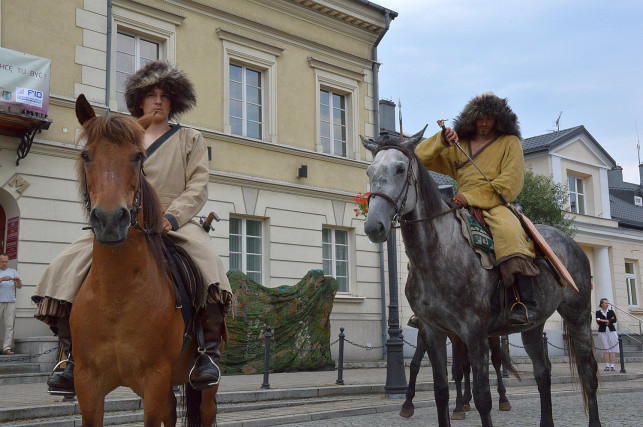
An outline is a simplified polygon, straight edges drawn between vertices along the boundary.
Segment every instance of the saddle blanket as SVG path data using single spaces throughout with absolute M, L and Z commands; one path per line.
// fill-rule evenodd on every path
M 481 263 L 484 268 L 489 270 L 495 267 L 496 263 L 493 240 L 489 234 L 484 229 L 469 213 L 466 209 L 457 209 L 455 212 L 457 217 L 460 221 L 463 235 L 470 245 L 480 257 Z

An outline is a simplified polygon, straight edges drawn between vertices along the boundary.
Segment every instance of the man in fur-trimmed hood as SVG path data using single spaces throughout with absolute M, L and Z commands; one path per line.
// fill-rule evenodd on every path
M 142 105 L 144 98 L 152 88 L 160 88 L 171 100 L 170 119 L 187 111 L 196 105 L 196 95 L 192 84 L 188 78 L 175 66 L 165 61 L 151 61 L 127 79 L 125 90 L 125 100 L 129 110 L 134 117 L 141 117 L 143 113 Z
M 521 134 L 517 116 L 509 106 L 507 98 L 500 98 L 491 92 L 486 92 L 471 99 L 460 114 L 454 121 L 454 130 L 461 139 L 470 139 L 474 137 L 476 133 L 476 120 L 485 117 L 492 117 L 496 119 L 495 131 L 501 135 L 514 135 L 521 140 Z
M 462 112 L 454 121 L 454 129 L 448 128 L 421 142 L 416 148 L 416 153 L 427 169 L 450 176 L 458 182 L 458 192 L 452 200 L 459 207 L 481 209 L 486 222 L 492 232 L 496 257 L 504 284 L 508 286 L 515 285 L 520 297 L 508 317 L 510 324 L 532 323 L 534 319 L 533 311 L 535 304 L 533 295 L 534 277 L 540 272 L 533 262 L 535 255 L 533 242 L 529 240 L 518 219 L 504 204 L 494 189 L 479 171 L 455 145 L 457 141 L 509 203 L 513 202 L 522 189 L 524 177 L 524 162 L 519 124 L 516 114 L 509 107 L 507 99 L 500 98 L 491 92 L 486 92 L 471 99 Z
M 232 293 L 225 269 L 207 232 L 193 219 L 204 207 L 208 199 L 209 167 L 208 150 L 202 135 L 196 130 L 178 124 L 170 126 L 169 119 L 192 108 L 196 102 L 195 91 L 191 82 L 178 68 L 164 61 L 152 61 L 129 77 L 126 83 L 125 100 L 134 117 L 153 114 L 153 118 L 145 131 L 141 144 L 146 151 L 145 168 L 147 182 L 158 192 L 161 208 L 164 213 L 163 229 L 175 243 L 189 253 L 197 267 L 203 288 L 203 298 L 196 302 L 198 319 L 203 331 L 203 340 L 199 339 L 200 351 L 190 378 L 192 387 L 196 389 L 210 388 L 218 385 L 221 374 L 218 364 L 221 358 L 221 345 L 227 339 L 226 316 L 232 305 Z M 54 328 L 63 349 L 67 353 L 69 363 L 63 372 L 54 372 L 47 381 L 51 393 L 74 394 L 74 368 L 69 315 L 73 301 L 90 268 L 94 237 L 90 231 L 75 241 L 53 260 L 43 275 L 32 298 L 38 305 L 35 317 Z

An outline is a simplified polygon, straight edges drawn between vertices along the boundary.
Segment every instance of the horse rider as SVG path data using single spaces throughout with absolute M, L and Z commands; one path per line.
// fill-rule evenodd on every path
M 196 97 L 192 83 L 178 68 L 164 61 L 152 61 L 129 77 L 126 82 L 125 101 L 133 117 L 137 118 L 149 113 L 154 113 L 152 124 L 146 129 L 143 144 L 146 151 L 145 170 L 146 178 L 158 194 L 164 215 L 164 232 L 190 254 L 199 270 L 207 295 L 197 314 L 203 330 L 206 351 L 197 358 L 191 384 L 200 389 L 211 387 L 218 383 L 220 376 L 218 364 L 221 356 L 219 348 L 227 333 L 225 318 L 231 307 L 232 293 L 225 269 L 206 231 L 193 219 L 204 206 L 208 198 L 209 164 L 206 143 L 198 131 L 177 124 L 171 127 L 168 120 L 195 107 Z M 90 268 L 94 234 L 87 232 L 63 251 L 47 268 L 32 298 L 38 305 L 35 317 L 48 324 L 57 336 L 69 360 L 64 371 L 55 373 L 47 381 L 51 391 L 74 394 L 72 345 L 69 318 L 73 301 Z
M 458 141 L 497 189 L 502 193 L 508 202 L 513 202 L 522 190 L 524 178 L 524 161 L 519 124 L 516 114 L 511 110 L 506 99 L 500 98 L 491 92 L 486 92 L 471 99 L 459 116 L 454 120 L 453 129 L 447 128 L 418 144 L 415 151 L 427 169 L 450 176 L 458 182 L 458 192 L 452 200 L 457 206 L 466 208 L 471 207 L 481 209 L 486 223 L 491 231 L 494 242 L 495 253 L 504 285 L 508 287 L 515 283 L 518 304 L 514 305 L 508 319 L 511 324 L 533 323 L 534 316 L 532 312 L 535 307 L 534 288 L 534 277 L 540 273 L 533 261 L 535 254 L 533 243 L 527 236 L 518 219 L 504 204 L 494 189 L 478 170 L 454 144 Z

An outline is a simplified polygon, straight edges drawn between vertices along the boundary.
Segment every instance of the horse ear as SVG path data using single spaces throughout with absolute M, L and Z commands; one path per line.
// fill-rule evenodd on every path
M 360 138 L 364 147 L 368 149 L 374 156 L 379 146 L 373 139 L 368 139 L 360 135 Z
M 403 147 L 410 151 L 414 151 L 417 144 L 423 139 L 423 135 L 428 125 L 427 123 L 424 128 L 417 133 L 413 135 L 413 136 L 405 140 L 402 144 Z
M 137 120 L 137 123 L 141 125 L 145 130 L 149 127 L 153 120 L 154 116 L 157 113 L 152 112 L 145 115 L 144 115 Z
M 84 95 L 85 94 L 80 94 L 77 99 L 75 104 L 75 108 L 76 116 L 80 124 L 82 125 L 90 119 L 95 117 L 96 115 L 94 110 Z

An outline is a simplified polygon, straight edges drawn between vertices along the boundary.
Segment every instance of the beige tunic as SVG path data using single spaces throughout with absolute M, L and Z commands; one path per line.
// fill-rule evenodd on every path
M 191 219 L 199 213 L 207 200 L 209 175 L 207 149 L 202 136 L 198 131 L 181 127 L 144 161 L 144 167 L 147 179 L 158 193 L 162 210 L 173 218 L 179 226 L 178 230 L 167 233 L 173 240 L 190 254 L 201 273 L 205 286 L 216 285 L 221 291 L 232 292 L 222 263 L 210 240 L 208 233 L 196 222 Z M 90 268 L 93 239 L 93 234 L 89 231 L 69 246 L 56 258 L 49 265 L 36 289 L 34 297 L 46 297 L 69 302 L 73 301 Z

